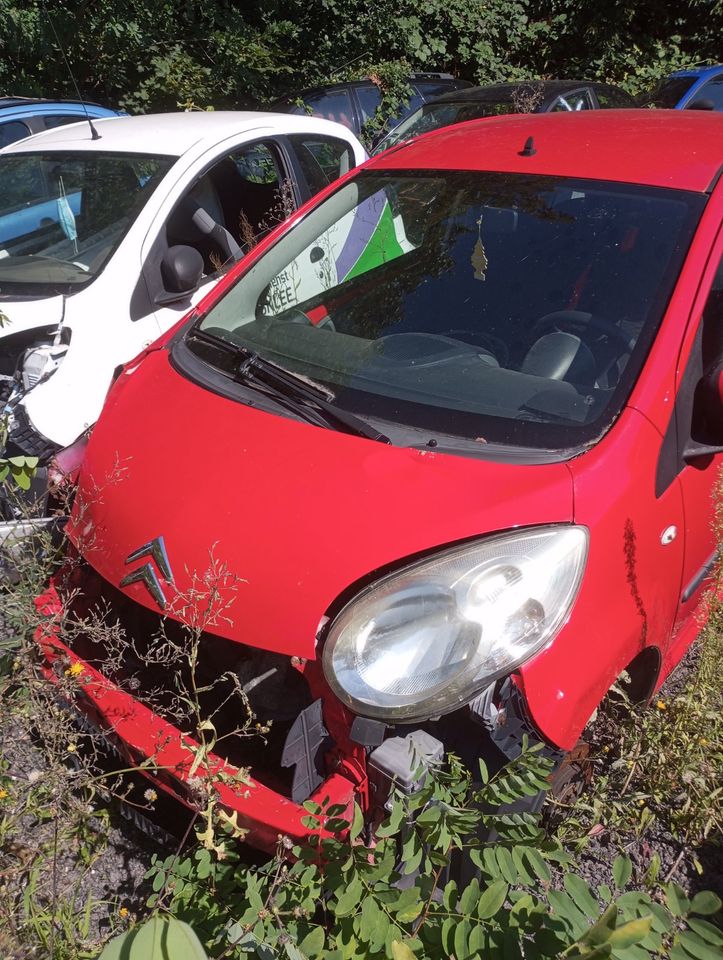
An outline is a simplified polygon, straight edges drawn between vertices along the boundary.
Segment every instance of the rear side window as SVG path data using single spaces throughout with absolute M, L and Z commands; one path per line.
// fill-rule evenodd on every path
M 431 80 L 425 81 L 415 81 L 415 85 L 419 93 L 425 100 L 429 100 L 435 98 L 456 88 L 457 84 L 451 84 L 447 81 Z
M 42 118 L 46 129 L 51 129 L 70 124 L 77 123 L 85 119 L 85 117 L 78 115 L 59 114 L 55 115 L 47 115 Z
M 341 123 L 353 130 L 353 119 L 354 115 L 350 92 L 345 88 L 337 90 L 308 95 L 303 100 L 308 111 L 300 110 L 301 113 L 310 111 L 314 115 L 333 121 Z
M 0 124 L 0 149 L 26 137 L 30 136 L 30 131 L 26 124 L 19 121 L 10 121 Z
M 289 137 L 312 195 L 318 192 L 347 172 L 355 165 L 351 147 L 345 141 L 323 136 L 296 135 Z

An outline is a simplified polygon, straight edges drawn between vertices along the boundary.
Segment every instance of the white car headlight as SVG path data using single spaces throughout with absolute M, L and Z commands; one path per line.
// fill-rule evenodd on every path
M 586 527 L 561 525 L 523 529 L 452 548 L 384 577 L 357 595 L 333 621 L 324 647 L 323 664 L 326 679 L 337 696 L 356 713 L 395 722 L 411 722 L 444 714 L 461 706 L 496 679 L 528 660 L 552 639 L 568 617 L 579 588 L 587 556 L 588 534 Z

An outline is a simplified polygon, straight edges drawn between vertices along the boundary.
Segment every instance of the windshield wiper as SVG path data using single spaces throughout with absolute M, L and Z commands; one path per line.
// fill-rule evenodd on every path
M 351 413 L 338 407 L 327 398 L 334 395 L 310 381 L 263 357 L 255 351 L 241 345 L 231 343 L 197 328 L 191 335 L 233 353 L 241 360 L 234 374 L 236 379 L 253 387 L 308 421 L 384 443 L 390 444 L 391 440 L 367 422 Z

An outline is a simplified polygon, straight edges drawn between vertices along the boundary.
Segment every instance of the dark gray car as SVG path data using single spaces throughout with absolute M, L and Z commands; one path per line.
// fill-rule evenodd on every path
M 468 120 L 511 113 L 571 112 L 604 108 L 631 108 L 635 106 L 633 98 L 623 90 L 615 86 L 603 83 L 575 80 L 542 80 L 488 85 L 449 92 L 421 106 L 395 126 L 373 149 L 372 154 L 377 154 L 392 146 L 438 128 Z

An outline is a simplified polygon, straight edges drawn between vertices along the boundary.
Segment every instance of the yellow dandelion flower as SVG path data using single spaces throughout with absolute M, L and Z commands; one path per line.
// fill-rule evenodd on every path
M 73 753 L 77 752 L 77 746 L 76 744 L 71 742 L 67 746 L 67 752 L 72 754 Z
M 659 710 L 663 711 L 667 709 L 666 704 L 663 700 L 658 700 L 656 703 L 656 708 Z
M 123 919 L 127 918 L 129 914 L 129 911 L 127 907 L 123 906 L 121 906 L 118 912 L 120 917 Z
M 4 789 L 0 788 L 0 801 L 6 799 L 9 795 L 8 791 Z
M 76 677 L 80 675 L 83 671 L 83 667 L 80 662 L 76 662 L 64 671 L 66 676 Z

